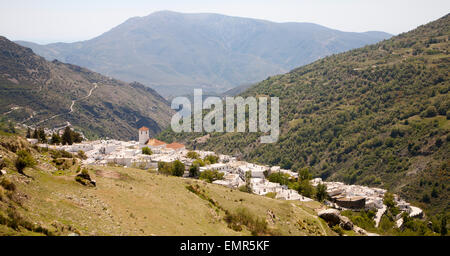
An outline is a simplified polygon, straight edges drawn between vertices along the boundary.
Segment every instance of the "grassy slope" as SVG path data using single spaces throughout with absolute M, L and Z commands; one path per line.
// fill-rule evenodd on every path
M 282 235 L 318 235 L 333 234 L 324 222 L 317 218 L 314 208 L 323 207 L 318 203 L 307 203 L 283 201 L 250 194 L 195 180 L 164 176 L 137 169 L 116 167 L 93 167 L 90 171 L 91 177 L 97 181 L 97 187 L 91 188 L 82 186 L 74 180 L 75 170 L 71 170 L 55 172 L 57 168 L 49 167 L 47 152 L 39 157 L 39 165 L 34 169 L 28 169 L 24 172 L 33 178 L 28 178 L 8 168 L 7 177 L 17 185 L 16 194 L 22 206 L 14 204 L 17 211 L 26 219 L 58 235 L 64 235 L 74 232 L 79 232 L 83 235 L 251 235 L 247 229 L 237 232 L 229 228 L 224 220 L 225 211 L 234 212 L 240 208 L 246 208 L 254 215 L 268 220 L 270 227 Z M 0 235 L 40 235 L 40 232 L 32 232 L 22 227 L 15 230 L 0 224 Z M 203 192 L 224 210 L 219 209 L 206 200 L 189 191 L 185 186 L 198 183 Z M 0 214 L 7 214 L 6 200 L 0 201 Z M 272 211 L 276 217 L 274 223 L 268 216 L 268 210 Z M 8 154 L 8 158 L 13 158 L 13 154 Z M 1 152 L 6 156 L 5 151 Z

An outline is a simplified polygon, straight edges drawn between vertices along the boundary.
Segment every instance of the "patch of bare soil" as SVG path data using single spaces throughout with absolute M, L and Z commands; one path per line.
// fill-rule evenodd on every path
M 115 179 L 119 179 L 121 178 L 121 174 L 117 172 L 110 170 L 96 170 L 95 173 L 96 175 L 107 178 Z

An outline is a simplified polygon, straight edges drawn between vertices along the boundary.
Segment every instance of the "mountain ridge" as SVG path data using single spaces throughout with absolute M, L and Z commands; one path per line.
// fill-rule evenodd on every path
M 385 32 L 366 32 L 362 33 L 344 32 L 327 28 L 313 23 L 299 23 L 293 22 L 279 23 L 262 20 L 207 13 L 199 14 L 187 14 L 163 11 L 154 13 L 143 17 L 134 17 L 100 35 L 89 40 L 72 43 L 58 43 L 42 45 L 20 41 L 18 43 L 31 48 L 48 60 L 57 59 L 89 68 L 98 72 L 129 81 L 136 80 L 151 86 L 164 96 L 171 96 L 191 93 L 193 88 L 199 88 L 220 93 L 241 84 L 257 82 L 269 76 L 286 72 L 295 67 L 309 63 L 319 58 L 379 41 L 391 36 Z
M 108 77 L 79 66 L 64 63 L 56 60 L 49 62 L 39 56 L 34 54 L 32 50 L 14 43 L 4 37 L 0 37 L 0 113 L 7 114 L 6 118 L 28 125 L 40 125 L 51 128 L 56 127 L 70 123 L 92 138 L 107 137 L 122 139 L 136 139 L 136 129 L 143 125 L 149 127 L 152 135 L 155 135 L 170 123 L 169 117 L 172 112 L 167 101 L 152 89 L 137 82 L 127 83 Z

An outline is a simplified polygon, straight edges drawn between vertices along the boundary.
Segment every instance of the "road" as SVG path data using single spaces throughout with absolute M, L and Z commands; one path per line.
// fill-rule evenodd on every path
M 98 87 L 97 83 L 93 83 L 94 86 L 90 90 L 88 94 L 84 97 L 77 100 L 72 100 L 71 105 L 69 109 L 69 112 L 66 112 L 69 114 L 73 112 L 74 110 L 73 108 L 75 103 L 78 101 L 84 100 L 90 97 L 95 89 Z M 35 124 L 38 125 L 42 123 L 50 120 L 62 115 L 66 113 L 61 113 L 56 115 L 55 115 L 49 118 L 39 121 L 39 122 Z

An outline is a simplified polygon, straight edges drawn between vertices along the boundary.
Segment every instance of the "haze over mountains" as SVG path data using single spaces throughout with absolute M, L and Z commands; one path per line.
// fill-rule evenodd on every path
M 89 68 L 100 73 L 127 81 L 138 81 L 154 88 L 164 96 L 171 96 L 192 93 L 193 88 L 202 88 L 207 92 L 221 93 L 240 85 L 260 81 L 272 75 L 286 72 L 296 67 L 313 62 L 319 58 L 377 42 L 390 37 L 388 33 L 378 32 L 355 33 L 338 31 L 310 23 L 277 23 L 256 19 L 233 17 L 216 14 L 185 14 L 167 11 L 161 11 L 142 17 L 131 18 L 122 24 L 99 36 L 90 40 L 72 43 L 56 43 L 45 45 L 40 45 L 29 42 L 18 41 L 21 45 L 32 48 L 34 52 L 50 60 L 56 59 Z

